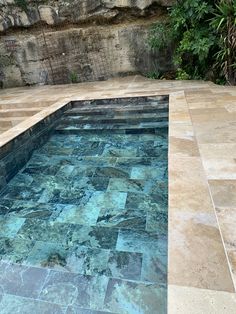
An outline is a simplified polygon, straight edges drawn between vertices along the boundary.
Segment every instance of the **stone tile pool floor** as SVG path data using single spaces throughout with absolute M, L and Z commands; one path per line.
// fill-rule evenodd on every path
M 103 123 L 110 123 L 107 132 L 93 132 L 96 128 L 95 120 L 103 117 L 93 116 L 92 121 L 87 118 L 74 118 L 69 114 L 65 115 L 62 122 L 46 144 L 35 151 L 28 163 L 10 182 L 0 196 L 0 277 L 2 298 L 1 303 L 1 313 L 95 313 L 162 314 L 167 313 L 167 252 L 168 198 L 168 126 L 163 113 L 152 113 L 152 119 L 145 113 L 139 113 L 137 122 L 133 115 L 122 115 L 119 119 L 113 114 L 103 119 Z

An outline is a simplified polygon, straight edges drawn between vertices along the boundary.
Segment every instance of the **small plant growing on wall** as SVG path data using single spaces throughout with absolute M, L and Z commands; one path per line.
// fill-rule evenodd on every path
M 4 80 L 5 76 L 3 70 L 1 66 L 1 63 L 0 66 L 0 88 L 1 90 L 4 86 Z
M 24 11 L 26 12 L 28 9 L 28 5 L 26 0 L 14 0 L 15 4 Z
M 13 64 L 14 64 L 14 60 L 12 56 L 2 55 L 0 55 L 0 88 L 1 90 L 4 86 L 5 72 L 4 74 L 5 68 L 5 67 L 9 66 Z
M 147 78 L 152 79 L 162 79 L 163 78 L 162 74 L 158 71 L 150 71 L 152 72 L 148 72 L 146 75 Z
M 69 78 L 69 79 L 72 84 L 77 83 L 78 83 L 78 74 L 76 72 L 72 71 L 71 73 L 70 71 Z

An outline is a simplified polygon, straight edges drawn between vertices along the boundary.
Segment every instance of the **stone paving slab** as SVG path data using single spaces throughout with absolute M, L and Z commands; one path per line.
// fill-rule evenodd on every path
M 236 205 L 235 200 L 235 158 L 236 98 L 236 88 L 217 86 L 209 82 L 189 81 L 155 81 L 138 76 L 119 79 L 115 79 L 105 82 L 85 83 L 77 85 L 47 86 L 28 88 L 17 88 L 6 90 L 0 92 L 0 106 L 5 106 L 13 102 L 19 106 L 23 103 L 38 102 L 42 108 L 44 102 L 53 103 L 44 110 L 0 135 L 0 146 L 6 144 L 10 140 L 53 112 L 62 107 L 71 100 L 152 95 L 170 95 L 169 164 L 170 177 L 169 182 L 169 265 L 168 273 L 170 284 L 168 306 L 170 314 L 226 313 L 235 314 L 235 288 L 233 282 L 236 271 L 236 256 L 235 252 L 236 240 L 234 230 L 234 225 Z M 128 288 L 127 283 L 110 282 L 111 292 L 106 298 L 108 311 L 113 311 L 114 302 L 119 296 L 113 294 L 112 288 L 115 284 L 120 286 L 121 291 Z M 3 304 L 9 296 L 1 299 Z M 141 286 L 140 293 L 146 293 Z M 130 293 L 135 297 L 131 288 Z M 124 166 L 124 162 L 117 163 Z

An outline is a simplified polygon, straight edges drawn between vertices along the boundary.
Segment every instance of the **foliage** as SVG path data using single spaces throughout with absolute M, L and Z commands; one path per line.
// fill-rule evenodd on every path
M 216 29 L 219 36 L 219 49 L 215 55 L 216 61 L 216 66 L 220 67 L 228 83 L 233 85 L 236 81 L 236 1 L 226 0 L 222 0 L 218 5 L 216 5 L 217 9 L 214 13 L 214 16 L 211 21 L 211 26 Z
M 3 68 L 8 66 L 14 64 L 14 60 L 12 56 L 4 55 L 0 55 L 0 68 Z
M 15 4 L 19 7 L 24 11 L 27 12 L 28 8 L 27 0 L 14 0 Z
M 162 79 L 163 77 L 163 76 L 160 72 L 156 71 L 150 71 L 152 72 L 148 72 L 146 75 L 147 78 L 152 79 Z
M 72 84 L 77 83 L 78 83 L 78 74 L 75 72 L 73 71 L 69 73 L 69 79 Z
M 172 44 L 174 38 L 173 33 L 171 29 L 171 26 L 169 21 L 161 21 L 163 22 L 158 22 L 153 25 L 152 26 L 150 30 L 148 42 L 152 49 L 153 48 L 163 49 L 167 46 L 171 45 L 171 42 Z
M 161 23 L 157 23 L 151 28 L 149 38 L 149 44 L 151 48 L 163 49 L 173 42 L 175 43 L 175 51 L 173 60 L 176 67 L 176 79 L 207 79 L 210 77 L 221 82 L 227 80 L 228 83 L 235 84 L 236 52 L 236 0 L 180 0 L 169 10 L 169 19 Z
M 179 80 L 189 80 L 190 78 L 189 74 L 184 71 L 183 69 L 179 68 L 178 68 L 176 72 L 176 79 Z

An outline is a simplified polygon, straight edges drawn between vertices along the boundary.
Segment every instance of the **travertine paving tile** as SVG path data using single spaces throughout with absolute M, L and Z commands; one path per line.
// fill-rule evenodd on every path
M 236 285 L 236 252 L 235 247 L 233 244 L 233 248 L 227 248 L 227 252 L 228 256 L 231 269 L 232 273 L 232 275 L 234 282 L 235 287 Z
M 236 236 L 236 227 L 235 229 L 236 221 L 236 209 L 234 208 L 216 208 L 217 214 L 219 221 L 225 244 L 227 249 L 231 249 L 235 248 Z
M 223 158 L 236 158 L 236 143 L 218 143 L 210 144 L 212 143 L 208 143 L 206 144 L 198 144 L 201 156 L 204 161 L 209 159 L 220 158 L 220 159 Z
M 215 109 L 216 107 L 216 100 L 214 99 L 211 100 L 203 99 L 200 101 L 195 99 L 195 101 L 188 102 L 189 109 L 195 110 L 198 109 L 196 110 L 207 109 Z M 222 107 L 224 107 L 223 104 Z
M 199 209 L 204 208 L 205 211 L 212 211 L 212 202 L 209 193 L 206 193 L 206 189 L 203 187 L 196 187 L 198 188 L 194 188 L 190 191 L 184 191 L 180 193 L 176 192 L 171 192 L 169 195 L 169 209 L 170 211 L 172 207 L 174 208 L 178 208 L 179 210 L 184 209 L 188 210 L 190 212 L 199 211 Z
M 176 156 L 190 157 L 199 156 L 199 152 L 198 147 L 196 141 L 194 137 L 183 137 L 185 138 L 171 136 L 169 139 L 169 154 L 173 156 L 178 155 Z
M 194 136 L 194 132 L 193 127 L 191 123 L 172 123 L 170 120 L 169 123 L 169 136 L 172 137 L 187 139 L 192 139 Z
M 219 291 L 192 288 L 190 287 L 183 287 L 175 285 L 169 285 L 169 306 L 168 313 L 171 314 L 231 314 L 235 314 L 236 304 L 236 294 Z
M 224 291 L 234 292 L 234 286 L 228 266 L 224 249 L 214 213 L 206 213 L 203 208 L 202 211 L 197 213 L 190 213 L 187 211 L 181 211 L 179 214 L 177 208 L 175 213 L 170 213 L 169 224 L 169 269 L 168 274 L 169 284 L 173 284 L 185 286 Z
M 209 180 L 210 189 L 211 191 L 213 200 L 216 207 L 231 208 L 236 208 L 236 180 Z
M 224 242 L 228 256 L 230 264 L 234 282 L 236 285 L 236 227 L 235 229 L 236 223 L 236 207 L 234 208 L 224 208 L 218 207 L 220 208 L 216 208 L 217 215 Z
M 211 113 L 205 113 L 204 111 L 200 114 L 192 114 L 192 112 L 190 112 L 191 114 L 193 123 L 201 123 L 210 121 L 213 122 L 215 121 L 220 122 L 228 122 L 232 121 L 235 122 L 236 120 L 236 113 L 230 113 L 228 112 L 224 113 L 214 112 L 213 109 Z
M 215 101 L 214 104 L 215 107 L 205 108 L 201 108 L 200 104 L 199 102 L 196 102 L 196 104 L 197 108 L 191 108 L 191 105 L 188 106 L 190 107 L 189 111 L 192 117 L 198 117 L 199 115 L 205 117 L 207 117 L 209 120 L 209 116 L 210 116 L 214 118 L 214 115 L 217 115 L 217 118 L 219 114 L 223 114 L 223 115 L 228 113 L 227 109 L 226 109 L 223 107 L 219 107 Z M 202 104 L 202 101 L 201 103 Z
M 233 292 L 234 288 L 225 253 L 213 206 L 210 197 L 207 183 L 200 158 L 196 157 L 177 157 L 171 156 L 169 159 L 169 283 L 180 285 L 217 290 L 221 290 Z M 213 250 L 208 250 L 210 246 Z
M 206 174 L 207 178 L 210 180 L 215 180 L 213 179 L 220 180 L 228 180 L 226 179 L 236 180 L 236 159 L 231 158 L 230 154 L 228 158 L 223 158 L 223 157 L 203 159 L 203 164 Z
M 171 112 L 169 118 L 170 116 L 171 121 L 175 123 L 191 123 L 191 119 L 188 113 L 189 112 L 182 111 L 184 112 Z
M 235 113 L 236 112 L 236 108 L 235 99 L 234 100 L 231 104 L 230 102 L 225 105 L 225 109 L 226 108 L 228 112 L 232 112 Z
M 173 156 L 169 156 L 169 176 L 170 174 L 169 187 L 170 193 L 184 193 L 190 191 L 191 193 L 193 185 L 196 188 L 204 188 L 207 194 L 208 191 L 207 188 L 207 183 L 203 169 L 202 164 L 200 157 L 189 157 Z
M 51 101 L 44 100 L 40 101 L 36 101 L 34 100 L 29 102 L 25 102 L 15 103 L 14 99 L 15 100 L 17 96 L 18 95 L 13 94 L 12 99 L 14 100 L 4 102 L 3 98 L 1 95 L 0 104 L 0 109 L 3 110 L 26 110 L 33 108 L 43 108 L 48 107 L 54 103 Z
M 43 107 L 39 107 L 37 108 L 32 107 L 32 104 L 31 105 L 32 108 L 23 108 L 17 109 L 19 108 L 14 108 L 0 109 L 0 117 L 23 117 L 31 116 L 35 114 L 40 111 L 46 109 Z
M 206 143 L 235 143 L 236 141 L 236 121 L 226 121 L 222 122 L 214 121 L 213 122 L 209 121 L 208 122 L 196 123 L 194 123 L 194 131 L 195 129 L 197 139 L 199 144 Z

